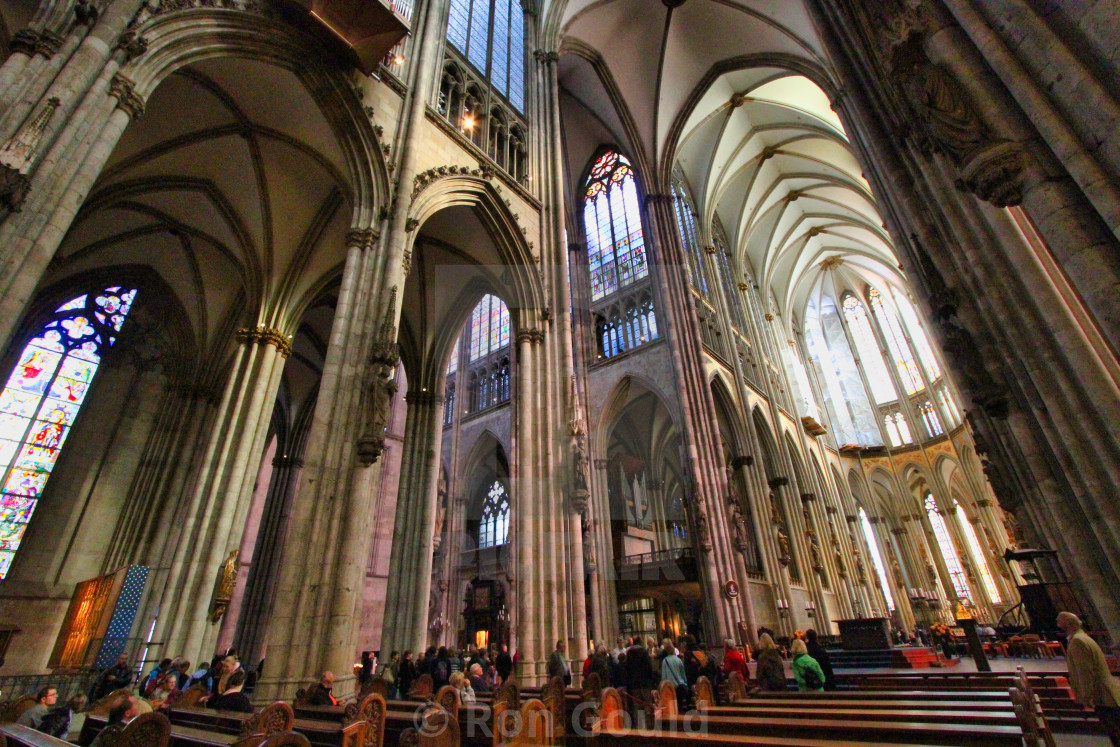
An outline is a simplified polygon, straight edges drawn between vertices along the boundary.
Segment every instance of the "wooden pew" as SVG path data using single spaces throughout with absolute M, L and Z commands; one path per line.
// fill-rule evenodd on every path
M 37 731 L 28 727 L 12 723 L 0 724 L 0 747 L 72 747 L 71 743 L 65 741 Z
M 1023 729 L 1016 723 L 1001 725 L 966 725 L 958 723 L 937 723 L 920 720 L 846 720 L 810 717 L 808 713 L 790 717 L 773 717 L 763 718 L 716 716 L 701 714 L 669 716 L 661 720 L 656 730 L 631 730 L 625 728 L 626 718 L 618 691 L 608 687 L 603 694 L 596 731 L 624 744 L 644 745 L 679 744 L 683 738 L 687 741 L 701 731 L 708 736 L 724 735 L 745 741 L 749 738 L 764 737 L 777 733 L 796 739 L 830 739 L 846 744 L 861 742 L 902 745 L 925 744 L 957 745 L 967 747 L 1022 747 Z M 639 735 L 636 741 L 631 735 L 635 733 Z

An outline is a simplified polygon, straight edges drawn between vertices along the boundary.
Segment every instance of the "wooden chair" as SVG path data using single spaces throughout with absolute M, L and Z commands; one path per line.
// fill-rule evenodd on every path
M 297 732 L 288 731 L 286 732 L 272 735 L 259 745 L 259 747 L 311 747 L 309 740 L 303 735 Z
M 423 674 L 415 680 L 407 697 L 414 699 L 430 699 L 434 690 L 434 681 L 430 674 Z
M 583 680 L 581 692 L 583 701 L 599 702 L 603 688 L 603 684 L 598 673 L 594 672 L 590 672 Z
M 654 716 L 655 721 L 667 718 L 671 718 L 677 716 L 679 712 L 675 685 L 670 680 L 662 680 L 658 690 L 657 705 Z
M 294 723 L 294 712 L 292 707 L 286 703 L 278 701 L 271 704 L 244 721 L 239 739 L 233 743 L 233 747 L 256 747 L 271 736 L 291 731 Z
M 28 710 L 36 705 L 37 699 L 34 694 L 27 694 L 13 701 L 9 701 L 0 708 L 0 723 L 14 723 Z
M 702 711 L 708 708 L 716 705 L 716 702 L 711 682 L 706 676 L 700 676 L 694 688 L 695 700 L 696 709 Z
M 383 747 L 384 743 L 387 707 L 385 698 L 380 693 L 370 693 L 363 698 L 360 704 L 357 704 L 352 713 L 348 705 L 343 723 L 347 725 L 355 722 L 364 721 L 366 725 L 364 732 L 360 736 L 359 743 L 360 747 Z
M 171 729 L 170 721 L 163 713 L 151 712 L 136 717 L 120 732 L 108 747 L 167 747 L 170 741 Z
M 743 701 L 747 699 L 747 695 L 746 684 L 741 674 L 734 671 L 729 674 L 727 679 L 729 699 L 733 702 Z
M 552 715 L 540 699 L 529 699 L 523 705 L 520 712 L 521 716 L 521 728 L 519 732 L 509 743 L 512 747 L 531 747 L 553 745 Z
M 542 692 L 543 700 L 552 717 L 552 730 L 553 738 L 556 743 L 562 743 L 566 738 L 567 707 L 566 698 L 566 688 L 561 677 L 552 677 Z
M 461 702 L 461 698 L 458 689 L 450 685 L 447 685 L 440 688 L 436 695 L 434 702 L 436 705 L 451 714 L 453 720 L 458 721 Z
M 509 709 L 514 712 L 519 712 L 521 704 L 521 696 L 519 687 L 514 679 L 510 679 L 501 684 L 495 692 L 493 700 L 495 704 L 499 701 L 505 702 Z
M 599 710 L 598 729 L 603 730 L 615 730 L 622 729 L 626 723 L 626 713 L 621 696 L 616 688 L 608 687 L 603 689 L 599 701 Z

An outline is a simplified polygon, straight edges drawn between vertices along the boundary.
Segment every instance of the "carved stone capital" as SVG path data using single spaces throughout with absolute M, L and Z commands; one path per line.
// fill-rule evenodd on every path
M 56 33 L 48 30 L 45 30 L 40 33 L 36 42 L 35 52 L 49 59 L 55 55 L 61 47 L 64 41 L 63 37 Z
M 420 223 L 419 219 L 413 218 L 408 218 L 406 222 L 405 227 L 406 232 L 411 232 L 415 230 L 419 227 Z
M 1008 141 L 1001 141 L 990 145 L 976 152 L 967 163 L 961 167 L 961 178 L 959 185 L 983 200 L 1001 208 L 1016 206 L 1022 203 L 1022 178 L 1027 159 L 1025 151 L 1016 143 Z
M 304 467 L 304 462 L 300 457 L 278 456 L 273 459 L 272 463 L 274 467 L 279 468 L 287 467 L 297 469 Z
M 782 476 L 771 478 L 768 482 L 768 484 L 771 489 L 775 489 L 789 484 L 789 478 Z
M 124 53 L 126 63 L 145 53 L 148 48 L 148 41 L 144 38 L 140 36 L 132 29 L 123 33 L 119 39 L 116 48 Z
M 534 57 L 538 63 L 547 65 L 558 63 L 559 55 L 557 52 L 538 49 L 533 52 Z
M 848 523 L 857 523 L 859 520 L 857 515 L 847 514 L 849 515 L 845 515 L 845 521 Z
M 658 206 L 669 208 L 672 207 L 674 198 L 672 194 L 656 193 L 647 194 L 645 201 L 646 206 L 651 209 Z
M 19 53 L 28 56 L 34 55 L 38 46 L 40 33 L 30 28 L 24 28 L 17 31 L 12 37 L 9 43 L 9 49 L 11 53 Z
M 425 391 L 410 391 L 405 396 L 405 402 L 409 405 L 431 405 L 437 402 L 441 402 L 442 398 L 436 396 L 434 393 Z
M 110 82 L 109 94 L 118 100 L 118 107 L 124 110 L 134 119 L 141 117 L 145 110 L 145 101 L 135 93 L 135 85 L 130 79 L 118 72 Z
M 740 455 L 732 457 L 730 464 L 731 468 L 736 470 L 748 467 L 753 466 L 754 460 L 753 455 Z
M 366 229 L 352 229 L 346 233 L 346 243 L 347 247 L 357 248 L 363 251 L 370 249 L 378 237 L 378 233 L 371 227 Z
M 604 470 L 608 468 L 608 460 L 604 459 L 594 459 L 594 467 L 599 470 Z
M 896 535 L 896 536 L 901 535 L 908 534 L 908 530 L 904 527 L 895 527 L 890 530 L 891 534 Z
M 572 511 L 576 513 L 584 513 L 588 507 L 590 494 L 586 489 L 578 488 L 572 490 L 569 497 Z
M 236 331 L 236 339 L 243 344 L 260 344 L 273 345 L 284 359 L 289 357 L 292 351 L 292 337 L 272 328 L 268 328 L 262 325 L 252 328 L 242 328 Z
M 356 445 L 357 454 L 360 462 L 363 466 L 369 467 L 376 463 L 378 459 L 383 452 L 385 447 L 385 440 L 384 436 L 379 434 L 375 435 L 366 434 L 359 439 Z

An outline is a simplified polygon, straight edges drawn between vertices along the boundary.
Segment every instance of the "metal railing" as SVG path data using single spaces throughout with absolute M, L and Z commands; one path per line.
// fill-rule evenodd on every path
M 96 671 L 85 671 L 71 674 L 53 674 L 0 676 L 0 700 L 13 700 L 27 694 L 34 694 L 44 687 L 54 687 L 58 689 L 59 695 L 58 702 L 62 703 L 71 697 L 81 694 L 87 694 L 100 673 Z

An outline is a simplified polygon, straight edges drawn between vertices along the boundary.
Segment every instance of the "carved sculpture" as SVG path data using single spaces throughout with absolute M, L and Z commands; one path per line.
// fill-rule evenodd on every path
M 221 620 L 230 605 L 237 579 L 237 564 L 239 549 L 234 549 L 227 557 L 219 571 L 210 607 L 210 623 L 215 624 Z
M 787 536 L 779 525 L 776 529 L 777 541 L 779 552 L 779 562 L 784 566 L 788 566 L 791 561 L 791 557 L 789 540 Z
M 867 580 L 866 569 L 861 554 L 858 549 L 854 549 L 853 552 L 855 559 L 857 575 L 858 581 L 862 584 L 866 584 Z
M 395 312 L 397 289 L 395 285 L 391 291 L 389 305 L 377 340 L 374 344 L 365 376 L 365 383 L 367 406 L 366 426 L 359 438 L 357 445 L 357 452 L 360 462 L 367 467 L 375 463 L 384 449 L 386 429 L 393 399 L 398 389 L 398 385 L 393 377 L 399 354 L 396 341 Z
M 740 552 L 744 552 L 751 546 L 749 530 L 738 501 L 734 501 L 731 505 L 732 515 L 731 519 L 734 533 L 735 546 Z

